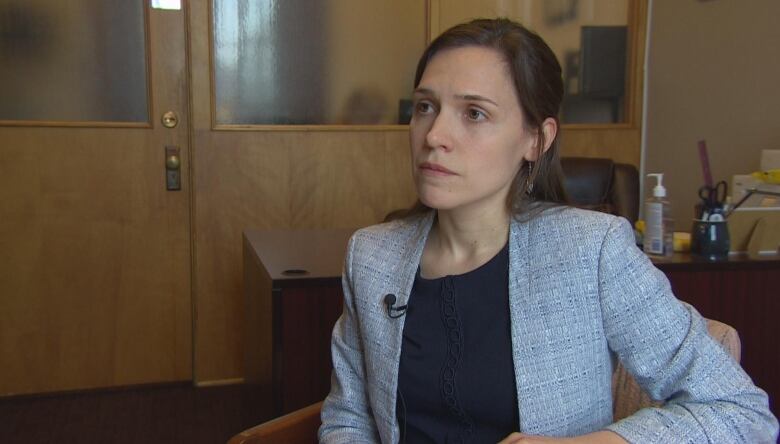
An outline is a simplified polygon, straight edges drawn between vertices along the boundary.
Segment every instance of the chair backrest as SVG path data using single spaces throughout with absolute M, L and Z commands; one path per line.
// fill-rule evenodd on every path
M 562 157 L 561 164 L 564 176 L 564 187 L 572 204 L 586 208 L 618 215 L 627 218 L 632 224 L 638 219 L 639 205 L 639 179 L 636 167 L 627 164 L 615 163 L 608 158 Z
M 641 388 L 630 373 L 619 362 L 613 373 L 612 381 L 613 399 L 613 414 L 614 422 L 622 419 L 645 407 L 658 406 L 663 404 L 653 400 Z M 715 320 L 707 320 L 708 333 L 739 363 L 741 356 L 741 343 L 737 331 L 731 326 Z

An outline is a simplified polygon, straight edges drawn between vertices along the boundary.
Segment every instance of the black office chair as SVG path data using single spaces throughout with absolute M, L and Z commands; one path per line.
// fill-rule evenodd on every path
M 610 213 L 624 217 L 634 224 L 638 218 L 639 208 L 639 182 L 638 171 L 633 165 L 617 163 L 610 159 L 603 158 L 563 157 L 561 163 L 564 175 L 564 187 L 572 204 L 585 208 Z

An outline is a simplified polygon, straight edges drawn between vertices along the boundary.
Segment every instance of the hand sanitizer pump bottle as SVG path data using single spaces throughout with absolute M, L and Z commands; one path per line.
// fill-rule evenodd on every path
M 658 256 L 671 256 L 673 253 L 673 220 L 671 216 L 671 210 L 670 203 L 666 198 L 666 190 L 662 183 L 663 179 L 663 173 L 646 174 L 649 177 L 655 177 L 657 180 L 657 185 L 653 188 L 652 197 L 648 197 L 645 203 L 644 215 L 646 228 L 645 229 L 643 248 L 645 253 Z

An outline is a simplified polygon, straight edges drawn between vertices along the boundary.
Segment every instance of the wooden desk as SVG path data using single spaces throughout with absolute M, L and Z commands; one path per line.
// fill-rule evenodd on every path
M 333 327 L 342 310 L 341 274 L 347 242 L 354 229 L 337 230 L 265 231 L 249 230 L 244 232 L 243 238 L 245 314 L 245 378 L 248 383 L 261 385 L 273 394 L 271 410 L 276 417 L 322 400 L 329 392 L 331 368 L 330 341 Z
M 332 327 L 341 312 L 342 294 L 340 280 L 345 249 L 349 236 L 354 230 L 326 230 L 322 231 L 247 231 L 244 235 L 244 280 L 247 305 L 247 380 L 273 385 L 275 412 L 282 414 L 321 400 L 328 392 L 331 367 L 329 348 Z M 654 260 L 656 266 L 668 276 L 676 296 L 694 306 L 706 317 L 726 322 L 738 330 L 742 343 L 742 365 L 757 384 L 769 393 L 775 415 L 780 414 L 780 377 L 775 376 L 780 366 L 777 343 L 780 339 L 780 324 L 776 319 L 780 309 L 780 255 L 755 257 L 741 256 L 718 262 L 699 260 L 689 255 L 677 255 L 669 259 Z M 283 271 L 291 268 L 303 268 L 310 272 L 304 276 L 286 276 Z

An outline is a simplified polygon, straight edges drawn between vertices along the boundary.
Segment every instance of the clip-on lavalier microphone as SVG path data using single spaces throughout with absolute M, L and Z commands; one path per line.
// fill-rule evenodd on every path
M 399 318 L 405 315 L 407 309 L 407 305 L 404 305 L 396 307 L 394 306 L 397 300 L 396 296 L 393 294 L 387 294 L 384 298 L 384 302 L 387 307 L 387 313 L 389 317 L 394 319 Z M 393 311 L 401 313 L 394 315 Z

